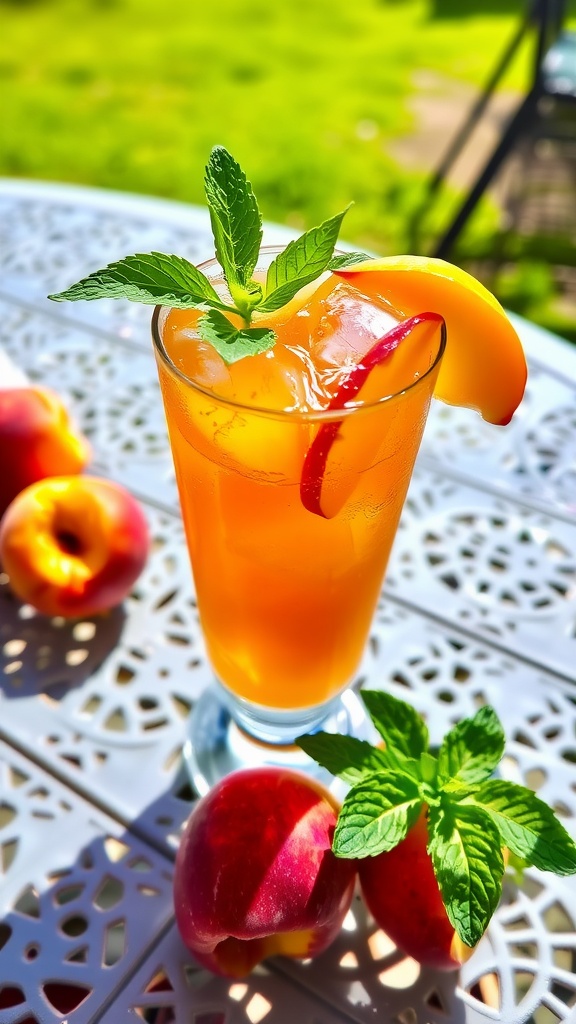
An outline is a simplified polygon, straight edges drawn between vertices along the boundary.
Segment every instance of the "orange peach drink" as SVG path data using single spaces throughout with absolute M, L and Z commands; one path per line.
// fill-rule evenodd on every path
M 395 265 L 390 273 L 375 261 L 362 267 L 323 276 L 276 313 L 254 317 L 254 326 L 272 326 L 279 340 L 272 349 L 228 365 L 196 332 L 198 310 L 159 309 L 155 316 L 157 358 L 201 620 L 210 661 L 219 679 L 232 693 L 262 706 L 289 709 L 317 706 L 345 689 L 358 671 L 439 371 L 446 401 L 460 401 L 458 389 L 471 380 L 464 402 L 480 408 L 492 422 L 507 422 L 522 394 L 526 371 L 519 343 L 502 310 L 458 280 L 434 306 L 435 283 L 428 264 L 416 293 L 395 286 L 407 276 Z M 416 322 L 386 360 L 369 371 L 358 393 L 344 410 L 342 389 L 377 341 L 410 314 L 437 309 L 448 320 L 447 371 L 441 370 L 443 338 L 439 320 Z M 488 321 L 492 381 L 478 384 L 476 341 Z M 451 334 L 467 317 L 466 302 L 477 302 L 483 316 L 476 315 L 470 340 L 459 340 L 460 353 L 451 353 Z M 509 379 L 503 380 L 493 371 L 504 355 Z M 203 268 L 220 290 L 214 264 Z M 315 448 L 328 438 L 316 462 Z M 501 357 L 492 355 L 502 342 Z M 502 394 L 493 398 L 493 384 Z

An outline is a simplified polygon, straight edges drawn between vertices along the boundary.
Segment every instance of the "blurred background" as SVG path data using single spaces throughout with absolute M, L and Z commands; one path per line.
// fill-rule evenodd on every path
M 408 251 L 432 253 L 516 111 L 534 86 L 538 19 L 547 5 L 540 0 L 524 26 L 528 5 L 521 0 L 194 0 L 163 5 L 156 0 L 0 0 L 0 175 L 83 184 L 203 203 L 203 167 L 212 144 L 222 143 L 236 156 L 253 182 L 265 217 L 304 230 L 355 201 L 341 233 L 348 242 L 383 255 Z M 448 257 L 482 278 L 508 307 L 576 342 L 576 34 L 576 0 L 565 0 L 563 45 L 574 43 L 575 102 L 562 105 L 546 96 L 528 111 L 523 131 L 453 244 Z M 434 173 L 504 55 L 502 75 L 481 119 L 440 187 L 431 187 Z

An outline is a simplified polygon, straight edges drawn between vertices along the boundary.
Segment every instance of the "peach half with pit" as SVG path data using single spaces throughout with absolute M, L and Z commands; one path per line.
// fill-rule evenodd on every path
M 325 950 L 337 935 L 351 903 L 356 873 L 355 861 L 336 858 L 331 849 L 339 805 L 322 785 L 297 771 L 275 767 L 239 769 L 218 782 L 195 806 L 186 826 L 177 855 L 174 888 L 175 916 L 183 941 L 201 964 L 219 975 L 243 978 L 260 962 L 276 954 L 300 959 L 313 957 Z
M 90 476 L 63 476 L 46 478 L 27 487 L 12 501 L 0 522 L 0 564 L 9 577 L 11 589 L 19 599 L 31 605 L 42 614 L 69 618 L 94 615 L 114 607 L 126 597 L 145 565 L 149 548 L 149 536 L 146 518 L 140 504 L 125 488 L 110 481 Z
M 46 477 L 77 474 L 85 467 L 90 457 L 90 449 L 88 443 L 72 424 L 65 406 L 57 395 L 49 389 L 42 387 L 0 388 L 0 516 L 12 501 L 26 486 Z

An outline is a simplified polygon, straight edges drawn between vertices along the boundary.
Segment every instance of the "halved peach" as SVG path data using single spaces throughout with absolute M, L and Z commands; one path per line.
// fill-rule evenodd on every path
M 70 618 L 93 615 L 110 609 L 124 600 L 145 564 L 150 546 L 146 517 L 140 504 L 121 484 L 91 476 L 69 475 L 42 479 L 26 488 L 11 502 L 0 523 L 0 560 L 16 596 L 44 615 Z

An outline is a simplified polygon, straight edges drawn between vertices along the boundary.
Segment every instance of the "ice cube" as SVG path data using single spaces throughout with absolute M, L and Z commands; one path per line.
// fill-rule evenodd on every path
M 287 346 L 278 341 L 275 346 L 264 353 L 238 361 L 230 368 L 234 400 L 246 405 L 252 405 L 267 409 L 284 411 L 307 410 L 320 407 L 314 398 L 313 386 L 315 375 L 314 367 L 308 351 L 300 346 Z
M 317 322 L 314 336 L 311 340 L 311 352 L 322 386 L 328 393 L 333 394 L 352 368 L 360 363 L 363 357 L 378 339 L 388 332 L 398 321 L 399 317 L 393 308 L 362 295 L 347 281 L 337 282 L 333 290 L 322 301 L 323 309 Z
M 209 388 L 218 393 L 225 394 L 231 387 L 230 369 L 221 357 L 210 344 L 199 339 L 194 327 L 185 327 L 173 332 L 170 347 L 170 356 L 175 366 L 180 370 L 191 380 L 203 387 Z

